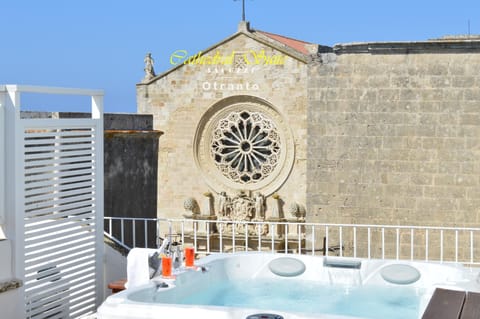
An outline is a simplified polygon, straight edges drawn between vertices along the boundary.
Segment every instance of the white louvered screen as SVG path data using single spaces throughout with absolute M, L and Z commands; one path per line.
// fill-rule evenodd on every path
M 96 132 L 95 127 L 82 125 L 84 120 L 71 120 L 59 127 L 62 120 L 51 120 L 51 123 L 43 123 L 42 127 L 55 127 L 50 129 L 26 127 L 24 131 L 24 192 L 25 286 L 26 310 L 27 318 L 65 318 L 76 317 L 95 310 L 96 286 L 95 249 L 95 225 L 97 221 L 95 211 L 95 166 L 99 164 L 95 156 L 95 135 L 103 132 Z M 32 123 L 37 120 L 28 120 Z
M 95 312 L 96 308 L 103 300 L 103 92 L 90 90 L 20 86 L 5 86 L 7 96 L 5 100 L 7 145 L 6 149 L 7 167 L 12 168 L 7 173 L 7 207 L 14 212 L 14 255 L 15 275 L 23 280 L 23 293 L 25 304 L 25 317 L 33 319 L 78 318 Z M 22 92 L 57 94 L 90 95 L 92 99 L 92 118 L 58 119 L 23 119 L 20 115 L 20 96 Z M 8 234 L 12 234 L 12 223 Z

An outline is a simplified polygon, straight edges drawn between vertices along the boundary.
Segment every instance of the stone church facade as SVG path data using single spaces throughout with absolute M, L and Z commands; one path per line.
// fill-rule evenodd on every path
M 151 74 L 137 86 L 138 113 L 154 114 L 154 129 L 164 131 L 159 144 L 158 193 L 158 217 L 180 218 L 184 216 L 264 220 L 305 220 L 309 222 L 338 223 L 479 226 L 480 212 L 480 40 L 475 38 L 447 38 L 422 42 L 356 43 L 325 47 L 249 28 L 248 23 L 241 22 L 238 33 L 199 53 L 174 52 L 170 58 L 174 68 L 160 75 Z

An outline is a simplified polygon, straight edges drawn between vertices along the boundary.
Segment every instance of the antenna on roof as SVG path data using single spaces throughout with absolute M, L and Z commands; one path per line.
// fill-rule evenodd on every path
M 470 38 L 471 33 L 470 30 L 470 19 L 468 19 L 468 37 Z

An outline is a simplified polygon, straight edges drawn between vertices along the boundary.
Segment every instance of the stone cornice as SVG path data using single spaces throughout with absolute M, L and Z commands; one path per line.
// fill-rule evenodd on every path
M 105 137 L 121 136 L 140 137 L 151 136 L 149 137 L 157 138 L 164 134 L 164 132 L 159 130 L 104 130 L 104 133 Z
M 337 44 L 333 46 L 333 52 L 339 55 L 344 54 L 406 54 L 413 53 L 417 54 L 422 53 L 457 53 L 480 52 L 480 41 L 477 39 L 472 40 L 468 39 L 463 39 L 459 40 L 455 39 L 450 39 L 448 40 L 434 40 L 414 42 L 377 42 L 355 43 Z

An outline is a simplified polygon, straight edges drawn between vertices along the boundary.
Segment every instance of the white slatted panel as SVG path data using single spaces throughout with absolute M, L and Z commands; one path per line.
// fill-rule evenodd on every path
M 97 176 L 97 165 L 104 165 L 100 161 L 104 158 L 98 155 L 97 150 L 103 151 L 103 147 L 98 147 L 98 134 L 103 135 L 103 130 L 98 130 L 98 120 L 73 119 L 65 120 L 23 120 L 23 149 L 24 181 L 23 185 L 24 235 L 25 297 L 27 318 L 37 319 L 50 318 L 76 318 L 95 311 L 97 299 L 97 273 L 102 271 L 97 264 L 98 253 L 96 241 L 98 225 L 103 220 L 98 220 L 96 212 L 98 196 L 96 188 Z

